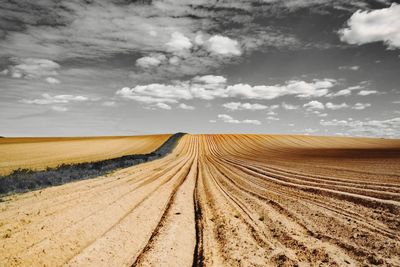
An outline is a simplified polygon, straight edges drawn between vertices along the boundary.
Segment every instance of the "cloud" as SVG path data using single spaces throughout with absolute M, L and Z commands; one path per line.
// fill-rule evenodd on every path
M 347 108 L 349 107 L 346 103 L 336 104 L 329 102 L 325 104 L 325 105 L 327 109 L 335 110 Z
M 282 102 L 281 106 L 283 106 L 281 107 L 287 110 L 294 110 L 299 108 L 299 106 L 285 103 L 286 102 Z
M 155 105 L 155 106 L 161 109 L 167 110 L 171 110 L 172 109 L 170 105 L 163 103 L 158 103 L 156 104 Z
M 358 92 L 358 95 L 365 96 L 379 93 L 375 90 L 362 90 Z
M 228 37 L 223 36 L 219 35 L 215 35 L 211 37 L 204 43 L 207 49 L 207 50 L 214 54 L 226 56 L 239 56 L 242 54 L 238 41 L 231 39 Z
M 68 111 L 68 108 L 63 106 L 52 106 L 51 109 L 58 112 L 63 112 Z
M 311 101 L 303 105 L 303 107 L 308 108 L 306 109 L 310 111 L 313 110 L 323 110 L 325 108 L 323 103 L 313 100 L 315 101 Z
M 60 80 L 57 79 L 53 77 L 47 77 L 46 79 L 46 83 L 47 82 L 51 84 L 59 84 L 61 83 Z
M 82 102 L 89 101 L 89 98 L 84 96 L 74 95 L 58 95 L 52 96 L 46 93 L 42 94 L 42 98 L 34 99 L 22 99 L 20 102 L 28 104 L 35 104 L 42 105 L 55 104 L 62 103 L 64 104 L 72 102 Z
M 167 51 L 172 53 L 176 53 L 179 54 L 188 52 L 189 49 L 193 47 L 192 43 L 189 38 L 188 38 L 183 34 L 179 32 L 175 32 L 171 34 L 171 39 L 166 43 Z
M 195 110 L 195 107 L 193 106 L 187 105 L 183 103 L 182 103 L 178 105 L 178 108 L 186 110 Z
M 241 110 L 264 110 L 268 108 L 268 106 L 263 105 L 255 103 L 256 104 L 246 103 L 234 102 L 230 102 L 222 105 L 223 107 L 232 111 Z
M 276 117 L 270 116 L 269 116 L 265 119 L 272 121 L 279 121 L 280 119 Z
M 359 10 L 354 13 L 347 22 L 347 28 L 341 29 L 339 32 L 341 41 L 351 44 L 358 44 L 358 45 L 375 42 L 382 41 L 391 49 L 400 48 L 400 5 L 393 3 L 390 7 L 371 11 L 363 11 Z
M 327 126 L 338 127 L 342 128 L 348 132 L 344 135 L 354 134 L 362 136 L 370 136 L 395 137 L 399 138 L 400 134 L 400 117 L 390 119 L 382 120 L 354 120 L 350 119 L 344 120 L 339 120 L 335 119 L 327 121 L 321 119 L 320 124 L 323 126 Z
M 351 108 L 357 110 L 362 110 L 366 108 L 371 106 L 371 104 L 369 103 L 357 103 Z
M 329 89 L 335 85 L 335 80 L 328 79 L 318 80 L 313 80 L 312 82 L 298 81 L 289 81 L 282 85 L 271 85 L 273 86 L 264 85 L 252 86 L 248 84 L 236 84 L 227 86 L 225 77 L 220 76 L 207 75 L 203 76 L 197 76 L 190 80 L 183 81 L 177 80 L 170 84 L 166 84 L 156 83 L 144 85 L 137 85 L 133 88 L 125 87 L 117 91 L 116 94 L 124 98 L 131 99 L 139 102 L 150 103 L 164 102 L 165 103 L 175 103 L 181 100 L 201 99 L 206 100 L 212 100 L 218 98 L 223 98 L 238 97 L 244 99 L 249 99 L 268 100 L 287 95 L 293 95 L 300 98 L 306 98 L 324 96 L 329 92 Z
M 353 66 L 339 66 L 338 69 L 341 70 L 351 70 L 356 71 L 360 69 L 360 66 L 355 65 Z
M 105 101 L 101 104 L 103 105 L 101 106 L 112 107 L 116 106 L 116 102 L 114 101 Z
M 136 64 L 138 67 L 145 68 L 150 68 L 158 66 L 162 63 L 166 61 L 166 59 L 167 59 L 165 55 L 157 53 L 156 53 L 149 56 L 142 57 L 136 60 Z
M 241 121 L 233 118 L 229 115 L 225 114 L 220 114 L 218 115 L 218 119 L 219 119 L 226 123 L 239 124 L 248 124 L 261 125 L 261 122 L 257 120 L 252 120 L 248 119 L 242 120 Z
M 57 69 L 59 69 L 60 65 L 53 61 L 47 59 L 33 58 L 13 58 L 10 60 L 14 63 L 8 66 L 8 70 L 3 73 L 8 74 L 15 78 L 25 78 L 30 79 L 35 78 L 39 78 L 43 76 L 51 76 L 58 75 Z
M 368 84 L 367 80 L 357 85 L 348 87 L 348 88 L 340 90 L 339 91 L 330 93 L 325 96 L 330 97 L 346 96 L 350 96 L 352 93 L 352 91 L 355 91 L 364 89 L 366 84 Z

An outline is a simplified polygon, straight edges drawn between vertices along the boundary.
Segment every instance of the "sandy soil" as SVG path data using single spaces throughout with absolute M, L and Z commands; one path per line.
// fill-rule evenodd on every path
M 292 136 L 249 135 L 185 135 L 171 154 L 161 159 L 118 171 L 106 176 L 12 196 L 0 205 L 0 266 L 259 266 L 400 266 L 400 140 L 393 140 Z
M 14 170 L 20 168 L 39 170 L 49 167 L 55 167 L 63 163 L 78 163 L 103 160 L 133 154 L 143 154 L 152 152 L 164 143 L 171 135 L 150 135 L 146 136 L 107 137 L 64 138 L 0 138 L 0 175 L 4 175 L 8 174 Z

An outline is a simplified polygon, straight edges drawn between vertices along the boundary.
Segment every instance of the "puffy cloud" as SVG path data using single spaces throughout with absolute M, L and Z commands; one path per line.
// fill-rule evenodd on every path
M 279 121 L 280 119 L 276 117 L 270 116 L 269 116 L 265 119 L 272 121 Z
M 268 106 L 263 105 L 255 103 L 256 104 L 246 103 L 234 102 L 231 102 L 221 105 L 225 108 L 233 111 L 238 110 L 264 110 L 268 108 Z
M 58 95 L 52 96 L 46 93 L 42 94 L 42 98 L 34 99 L 22 99 L 20 102 L 28 104 L 36 104 L 43 105 L 60 103 L 67 104 L 65 103 L 76 102 L 82 102 L 91 100 L 88 97 L 76 95 Z
M 238 56 L 242 54 L 238 41 L 229 38 L 229 37 L 219 35 L 215 35 L 211 37 L 204 44 L 208 51 L 209 51 L 214 54 L 226 56 Z M 202 41 L 197 40 L 197 44 L 198 43 Z
M 350 44 L 361 44 L 382 41 L 390 48 L 400 48 L 400 5 L 393 3 L 390 7 L 371 11 L 363 11 L 359 10 L 354 13 L 347 22 L 348 27 L 341 30 L 339 32 L 341 40 Z
M 179 54 L 183 52 L 187 52 L 192 46 L 192 43 L 189 38 L 186 37 L 186 36 L 179 32 L 175 32 L 171 34 L 171 39 L 166 43 L 167 51 Z
M 187 105 L 183 103 L 182 103 L 180 104 L 179 104 L 178 108 L 186 110 L 193 110 L 196 108 L 193 106 Z
M 369 103 L 357 103 L 351 108 L 357 110 L 362 110 L 366 108 L 371 106 L 371 104 Z
M 4 74 L 9 74 L 14 78 L 38 78 L 44 76 L 51 76 L 58 75 L 57 70 L 61 66 L 57 63 L 48 59 L 32 58 L 11 58 L 14 64 L 9 66 L 8 71 Z
M 153 54 L 148 56 L 142 57 L 136 60 L 136 65 L 142 68 L 149 68 L 158 66 L 167 59 L 165 55 L 161 54 Z
M 325 96 L 329 90 L 336 82 L 330 79 L 319 80 L 315 80 L 311 82 L 299 81 L 289 81 L 283 85 L 275 85 L 271 86 L 263 85 L 253 86 L 246 84 L 225 85 L 227 79 L 221 76 L 207 75 L 204 76 L 195 76 L 192 80 L 180 81 L 175 81 L 171 84 L 162 84 L 156 83 L 144 85 L 137 85 L 132 88 L 125 87 L 117 91 L 116 94 L 124 98 L 146 103 L 156 103 L 160 102 L 169 103 L 175 103 L 184 100 L 198 99 L 211 100 L 218 98 L 222 98 L 237 97 L 245 99 L 251 99 L 268 100 L 287 95 L 293 95 L 300 98 Z M 248 109 L 257 108 L 262 108 L 257 105 L 251 107 L 247 104 Z
M 351 86 L 345 89 L 339 90 L 340 91 L 330 93 L 325 96 L 329 97 L 346 96 L 348 96 L 352 94 L 352 91 L 362 90 L 368 82 L 361 82 L 359 85 Z
M 287 110 L 294 110 L 299 108 L 299 106 L 285 103 L 286 102 L 282 102 L 281 106 L 283 106 L 281 107 Z
M 323 80 L 314 80 L 313 82 L 297 81 L 289 81 L 284 85 L 279 85 L 269 86 L 263 85 L 253 86 L 246 84 L 238 84 L 232 85 L 227 87 L 227 94 L 231 97 L 241 97 L 249 99 L 273 99 L 282 96 L 288 95 L 292 95 L 296 96 L 300 98 L 317 97 L 323 96 L 327 94 L 330 88 L 335 85 L 335 80 L 329 79 L 325 79 Z
M 248 124 L 261 125 L 261 122 L 257 120 L 249 120 L 251 119 L 240 120 L 242 121 L 235 119 L 229 115 L 225 114 L 219 114 L 218 116 L 218 120 L 219 119 L 226 123 L 241 124 Z
M 323 110 L 325 108 L 323 103 L 313 100 L 315 101 L 311 101 L 303 105 L 303 107 L 307 108 L 307 110 Z
M 358 95 L 365 96 L 379 93 L 375 90 L 362 90 L 358 92 Z
M 348 119 L 346 120 L 339 120 L 335 119 L 327 121 L 323 120 L 320 121 L 320 124 L 324 126 L 340 127 L 348 131 L 345 135 L 354 134 L 365 136 L 372 136 L 395 137 L 399 138 L 400 134 L 400 117 L 390 119 L 382 120 L 363 120 L 365 121 Z
M 339 66 L 338 69 L 341 70 L 351 70 L 356 71 L 360 69 L 360 67 L 356 65 L 352 66 Z
M 63 106 L 52 106 L 51 109 L 58 112 L 63 112 L 68 111 L 68 108 Z
M 349 107 L 346 103 L 336 104 L 329 102 L 325 104 L 326 108 L 329 109 L 335 110 L 347 108 Z
M 60 80 L 57 79 L 53 77 L 47 77 L 46 79 L 46 83 L 47 82 L 51 84 L 59 84 L 61 83 Z
M 156 105 L 155 103 L 155 107 L 162 109 L 169 110 L 171 110 L 172 109 L 170 105 L 163 103 L 157 103 Z

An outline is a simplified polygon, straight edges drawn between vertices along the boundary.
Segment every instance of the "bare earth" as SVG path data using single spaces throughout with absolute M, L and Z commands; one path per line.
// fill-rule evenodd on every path
M 118 171 L 106 176 L 13 196 L 0 203 L 0 266 L 260 266 L 362 266 L 367 265 L 400 266 L 400 140 L 389 140 L 325 137 L 255 135 L 185 135 L 171 154 L 161 159 Z
M 163 135 L 134 136 L 112 137 L 95 137 L 73 138 L 0 138 L 0 175 L 6 175 L 18 168 L 23 168 L 37 170 L 41 170 L 47 167 L 55 167 L 61 164 L 89 162 L 109 159 L 131 154 L 143 154 L 152 152 L 164 143 L 171 135 L 167 134 Z

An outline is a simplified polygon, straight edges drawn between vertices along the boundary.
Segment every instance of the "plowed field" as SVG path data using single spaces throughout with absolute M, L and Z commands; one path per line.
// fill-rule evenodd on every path
M 185 135 L 171 154 L 161 159 L 117 171 L 107 176 L 12 196 L 0 204 L 0 266 L 245 266 L 362 266 L 367 265 L 400 266 L 400 140 L 294 136 L 248 135 Z
M 65 138 L 0 138 L 0 175 L 6 175 L 16 169 L 21 168 L 36 170 L 41 170 L 50 167 L 56 167 L 61 164 L 79 163 L 103 160 L 133 154 L 142 154 L 149 153 L 156 149 L 166 141 L 172 135 L 149 135 L 147 136 L 106 137 Z

